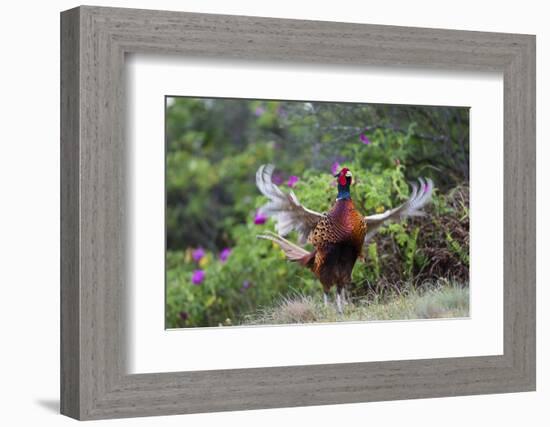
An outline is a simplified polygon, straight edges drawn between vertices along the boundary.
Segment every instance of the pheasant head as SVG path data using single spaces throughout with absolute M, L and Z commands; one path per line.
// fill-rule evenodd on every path
M 333 176 L 337 178 L 338 188 L 338 193 L 337 200 L 347 199 L 351 199 L 350 190 L 350 186 L 352 182 L 352 175 L 351 171 L 347 168 L 342 168 L 338 174 Z

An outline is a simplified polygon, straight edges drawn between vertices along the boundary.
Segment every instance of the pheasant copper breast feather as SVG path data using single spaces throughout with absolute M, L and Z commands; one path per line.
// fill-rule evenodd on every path
M 338 184 L 338 194 L 335 202 L 329 212 L 322 214 L 303 207 L 292 190 L 285 194 L 272 180 L 274 165 L 261 165 L 256 174 L 257 187 L 270 201 L 259 210 L 262 215 L 273 217 L 276 222 L 276 233 L 268 232 L 257 237 L 274 241 L 280 246 L 290 261 L 298 262 L 311 270 L 323 285 L 325 305 L 332 287 L 336 286 L 336 299 L 338 311 L 342 313 L 342 304 L 345 300 L 345 289 L 351 282 L 352 270 L 366 243 L 385 221 L 399 220 L 409 216 L 418 216 L 423 214 L 420 209 L 430 201 L 433 188 L 432 180 L 419 179 L 420 187 L 413 183 L 411 195 L 407 201 L 398 207 L 379 214 L 364 217 L 355 207 L 351 198 L 350 187 L 353 178 L 351 171 L 344 167 L 336 176 Z M 315 249 L 311 252 L 285 238 L 292 231 L 297 231 L 300 244 L 311 243 Z

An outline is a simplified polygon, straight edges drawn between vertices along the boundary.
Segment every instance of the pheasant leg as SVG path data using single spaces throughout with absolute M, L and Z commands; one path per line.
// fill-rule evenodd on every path
M 342 305 L 341 288 L 338 288 L 337 291 L 336 296 L 337 310 L 340 315 L 344 314 L 343 313 Z

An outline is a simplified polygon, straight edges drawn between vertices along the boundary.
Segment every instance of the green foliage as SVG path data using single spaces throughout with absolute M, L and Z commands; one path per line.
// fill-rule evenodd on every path
M 194 262 L 188 250 L 187 258 L 183 252 L 169 252 L 169 260 L 177 259 L 177 263 L 169 263 L 167 267 L 167 327 L 198 326 L 228 324 L 239 324 L 243 315 L 254 310 L 259 306 L 271 304 L 275 296 L 298 290 L 305 292 L 314 293 L 318 291 L 318 285 L 310 273 L 297 265 L 287 262 L 282 251 L 271 242 L 257 239 L 256 235 L 266 229 L 272 229 L 273 225 L 270 221 L 264 225 L 255 225 L 252 219 L 246 224 L 238 225 L 231 231 L 236 242 L 226 262 L 221 261 L 218 254 L 208 252 L 200 262 Z M 191 280 L 193 271 L 200 268 L 205 272 L 205 280 L 197 286 Z M 187 314 L 185 320 L 180 316 L 181 311 Z
M 450 249 L 459 257 L 463 264 L 469 266 L 469 253 L 462 247 L 461 243 L 453 238 L 450 232 L 446 232 L 445 237 L 446 235 L 446 240 Z
M 369 243 L 367 250 L 368 258 L 368 263 L 365 269 L 363 270 L 368 280 L 373 281 L 377 281 L 380 277 L 380 263 L 378 255 L 377 247 L 377 243 Z
M 444 107 L 393 107 L 369 105 L 172 98 L 167 106 L 166 209 L 167 246 L 166 269 L 166 327 L 235 325 L 245 321 L 246 316 L 285 296 L 300 295 L 317 297 L 321 288 L 312 273 L 296 264 L 287 262 L 278 246 L 255 237 L 265 230 L 274 230 L 274 223 L 254 224 L 256 210 L 267 201 L 255 188 L 255 172 L 262 163 L 273 162 L 277 167 L 275 175 L 284 191 L 288 191 L 287 180 L 291 175 L 300 178 L 292 188 L 304 206 L 321 212 L 328 210 L 335 200 L 336 188 L 330 170 L 334 162 L 353 171 L 352 197 L 357 207 L 366 214 L 381 212 L 405 201 L 410 193 L 409 181 L 421 176 L 432 177 L 438 190 L 426 217 L 384 226 L 366 248 L 364 262 L 357 262 L 353 272 L 353 294 L 358 297 L 383 299 L 388 295 L 402 292 L 403 284 L 421 287 L 424 281 L 448 277 L 467 283 L 469 259 L 469 212 L 467 178 L 461 161 L 467 158 L 467 109 Z M 199 259 L 193 259 L 193 250 L 201 247 L 206 253 Z M 221 261 L 220 254 L 224 248 L 231 248 L 229 258 Z M 193 283 L 193 275 L 198 269 L 205 275 Z M 441 158 L 445 152 L 458 153 L 454 158 Z

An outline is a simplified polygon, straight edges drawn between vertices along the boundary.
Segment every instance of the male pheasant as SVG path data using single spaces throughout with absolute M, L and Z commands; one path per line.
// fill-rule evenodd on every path
M 270 201 L 260 208 L 259 214 L 275 218 L 277 234 L 270 232 L 257 237 L 270 240 L 279 245 L 290 261 L 298 262 L 312 271 L 323 286 L 325 306 L 328 302 L 328 296 L 332 287 L 336 286 L 336 300 L 338 312 L 342 314 L 342 305 L 345 301 L 345 289 L 351 282 L 352 270 L 366 243 L 376 232 L 379 227 L 386 221 L 402 219 L 406 217 L 424 215 L 421 210 L 431 199 L 433 184 L 431 180 L 419 179 L 420 187 L 412 183 L 412 192 L 408 200 L 396 208 L 377 214 L 364 217 L 355 207 L 351 198 L 350 189 L 353 178 L 350 169 L 344 168 L 335 176 L 338 182 L 338 194 L 332 207 L 327 213 L 318 213 L 302 206 L 293 191 L 285 194 L 272 180 L 274 165 L 261 165 L 257 172 L 256 183 L 258 188 Z M 293 230 L 297 231 L 300 244 L 311 243 L 315 249 L 310 252 L 283 237 Z

